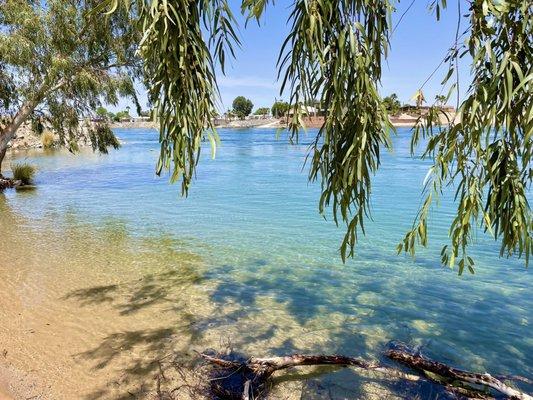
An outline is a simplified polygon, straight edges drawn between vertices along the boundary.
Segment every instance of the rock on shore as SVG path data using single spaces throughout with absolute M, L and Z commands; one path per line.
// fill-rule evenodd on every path
M 29 122 L 27 122 L 18 129 L 16 133 L 16 137 L 12 140 L 8 146 L 8 149 L 15 150 L 36 149 L 44 147 L 43 142 L 43 136 L 46 132 L 50 132 L 53 136 L 54 142 L 57 146 L 60 141 L 59 135 L 51 130 L 45 127 L 43 134 L 38 134 L 33 131 Z M 91 146 L 88 131 L 89 124 L 84 123 L 76 136 L 76 141 L 79 147 Z

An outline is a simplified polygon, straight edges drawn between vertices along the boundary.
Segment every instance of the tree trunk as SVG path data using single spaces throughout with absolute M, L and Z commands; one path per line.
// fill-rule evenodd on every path
M 2 149 L 4 150 L 0 150 L 0 178 L 2 178 L 2 163 L 6 153 L 7 148 Z
M 25 101 L 8 125 L 0 130 L 0 176 L 1 174 L 1 165 L 7 149 L 9 142 L 15 138 L 18 129 L 28 118 L 43 99 L 48 95 L 59 89 L 66 84 L 66 80 L 61 79 L 54 84 L 56 85 L 50 86 L 47 80 L 40 86 L 31 99 Z
M 0 132 L 0 174 L 1 172 L 1 165 L 5 155 L 9 142 L 15 138 L 17 129 L 24 123 L 34 110 L 38 103 L 37 101 L 26 101 L 12 119 Z

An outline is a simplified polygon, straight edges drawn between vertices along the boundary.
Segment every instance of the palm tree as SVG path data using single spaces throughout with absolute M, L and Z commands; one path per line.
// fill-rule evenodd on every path
M 441 106 L 441 107 L 445 105 L 447 100 L 447 97 L 443 95 L 436 95 L 435 97 L 435 101 L 437 105 Z
M 424 102 L 426 102 L 425 98 L 421 89 L 418 89 L 415 93 L 411 99 L 411 100 L 415 101 L 417 109 L 418 108 L 420 108 Z

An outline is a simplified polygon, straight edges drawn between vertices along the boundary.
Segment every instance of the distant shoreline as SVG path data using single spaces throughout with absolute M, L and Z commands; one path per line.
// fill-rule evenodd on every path
M 286 128 L 286 119 L 271 118 L 259 119 L 234 120 L 230 121 L 222 120 L 215 121 L 215 128 L 220 129 L 271 128 L 271 129 Z M 41 137 L 32 132 L 30 127 L 26 124 L 25 126 L 21 127 L 10 147 L 10 151 L 14 151 L 43 148 Z M 109 125 L 113 129 L 158 129 L 158 124 L 153 121 L 132 121 L 130 122 L 114 122 Z M 412 117 L 408 118 L 404 117 L 390 119 L 392 124 L 395 128 L 404 127 L 414 127 L 417 119 Z M 323 117 L 309 117 L 304 122 L 307 128 L 313 129 L 320 128 L 323 124 Z M 87 134 L 81 134 L 78 138 L 78 145 L 82 147 L 90 145 Z
M 230 121 L 217 121 L 215 128 L 226 129 L 260 128 L 282 128 L 286 127 L 286 122 L 285 118 L 281 119 L 273 118 L 269 118 L 265 119 L 234 120 Z M 131 122 L 115 122 L 110 125 L 111 128 L 116 129 L 158 129 L 158 124 L 152 121 L 133 121 Z M 399 119 L 395 118 L 390 120 L 394 127 L 413 127 L 416 123 L 416 118 L 404 119 Z M 323 117 L 313 117 L 305 121 L 306 128 L 320 128 L 323 123 Z

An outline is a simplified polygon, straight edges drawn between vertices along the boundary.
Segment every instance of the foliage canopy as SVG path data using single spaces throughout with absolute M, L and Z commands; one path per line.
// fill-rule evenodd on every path
M 248 99 L 243 96 L 239 96 L 234 99 L 234 100 L 232 104 L 234 114 L 241 119 L 243 119 L 250 114 L 253 108 L 253 103 Z
M 260 107 L 253 113 L 256 115 L 268 115 L 270 112 L 270 108 L 266 107 Z
M 133 79 L 141 76 L 140 61 L 135 53 L 141 37 L 138 28 L 130 22 L 136 11 L 121 9 L 112 14 L 90 13 L 100 2 L 96 0 L 48 0 L 44 1 L 20 0 L 0 0 L 0 112 L 4 117 L 4 124 L 0 128 L 0 163 L 8 144 L 13 138 L 18 127 L 28 119 L 45 120 L 55 132 L 59 133 L 60 141 L 72 149 L 76 148 L 76 136 L 81 118 L 94 116 L 102 101 L 115 105 L 120 95 L 135 97 Z M 91 135 L 96 139 L 97 147 L 117 144 L 106 129 L 92 129 Z
M 274 116 L 278 118 L 285 116 L 285 115 L 288 111 L 290 107 L 289 103 L 281 101 L 276 101 L 272 106 L 271 110 L 273 115 Z

